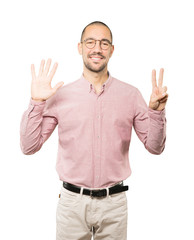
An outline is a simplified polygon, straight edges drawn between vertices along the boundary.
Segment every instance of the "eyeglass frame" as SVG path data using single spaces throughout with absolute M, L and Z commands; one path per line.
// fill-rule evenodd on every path
M 99 40 L 92 38 L 88 38 L 80 42 L 83 43 L 84 42 L 86 47 L 88 48 L 88 49 L 93 49 L 96 45 L 96 42 L 99 41 L 100 43 L 100 45 L 101 49 L 106 50 L 107 50 L 111 47 L 110 46 L 112 46 L 112 42 L 111 42 L 107 39 L 103 39 Z M 86 41 L 88 40 L 94 40 L 95 42 L 94 47 L 90 48 L 89 48 L 86 46 Z M 109 45 L 109 47 L 107 49 L 103 49 L 101 46 L 102 41 L 106 41 Z

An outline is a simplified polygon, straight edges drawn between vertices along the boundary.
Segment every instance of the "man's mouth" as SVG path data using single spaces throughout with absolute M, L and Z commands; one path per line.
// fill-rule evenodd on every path
M 88 57 L 93 61 L 98 62 L 102 60 L 103 59 L 105 58 L 102 56 L 96 55 L 92 55 Z

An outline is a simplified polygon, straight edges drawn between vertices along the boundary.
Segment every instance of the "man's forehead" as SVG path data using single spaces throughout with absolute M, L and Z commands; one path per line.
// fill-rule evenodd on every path
M 96 38 L 94 37 L 106 38 L 110 40 L 111 40 L 111 37 L 109 29 L 105 26 L 98 24 L 94 24 L 96 25 L 91 25 L 89 26 L 85 29 L 84 38 L 87 37 L 85 38 L 91 37 Z

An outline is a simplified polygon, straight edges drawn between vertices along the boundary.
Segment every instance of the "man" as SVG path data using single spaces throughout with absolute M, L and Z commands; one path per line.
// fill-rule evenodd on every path
M 95 240 L 102 239 L 127 240 L 127 201 L 125 192 L 129 186 L 124 186 L 123 181 L 129 177 L 131 173 L 128 156 L 132 127 L 133 126 L 139 138 L 143 143 L 148 151 L 154 154 L 160 154 L 164 149 L 166 134 L 165 106 L 168 99 L 167 88 L 163 86 L 163 68 L 160 72 L 158 86 L 156 80 L 156 71 L 152 70 L 152 82 L 153 88 L 148 108 L 140 93 L 137 89 L 129 84 L 113 78 L 108 71 L 108 63 L 113 53 L 112 34 L 108 26 L 101 22 L 92 22 L 82 32 L 81 41 L 78 45 L 78 50 L 83 59 L 83 75 L 77 80 L 62 87 L 63 82 L 59 83 L 52 89 L 51 82 L 57 68 L 56 62 L 49 73 L 51 62 L 50 58 L 46 64 L 42 59 L 38 75 L 36 75 L 34 65 L 31 66 L 32 75 L 31 98 L 29 107 L 23 116 L 21 123 L 21 148 L 24 154 L 33 154 L 38 151 L 51 134 L 57 125 L 59 138 L 58 147 L 58 155 L 56 167 L 60 179 L 63 183 L 57 210 L 57 240 L 71 239 L 76 240 L 89 240 L 93 236 Z

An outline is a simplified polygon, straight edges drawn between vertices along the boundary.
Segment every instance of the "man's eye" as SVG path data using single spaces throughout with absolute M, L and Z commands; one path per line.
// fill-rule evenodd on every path
M 102 45 L 107 46 L 108 46 L 108 42 L 102 42 Z
M 88 41 L 85 43 L 89 44 L 93 44 L 95 42 L 93 41 Z

